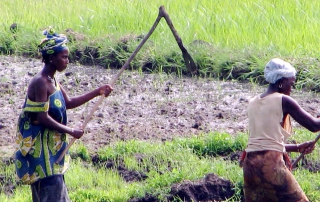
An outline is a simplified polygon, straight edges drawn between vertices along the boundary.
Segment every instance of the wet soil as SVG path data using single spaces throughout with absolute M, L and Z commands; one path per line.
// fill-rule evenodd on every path
M 264 91 L 264 87 L 248 83 L 218 81 L 211 78 L 195 78 L 164 74 L 147 74 L 140 72 L 126 70 L 117 82 L 111 95 L 107 97 L 95 112 L 85 129 L 85 135 L 78 141 L 82 141 L 92 154 L 102 147 L 114 141 L 136 139 L 151 141 L 168 141 L 175 137 L 188 137 L 212 131 L 223 131 L 235 135 L 240 132 L 247 132 L 247 124 L 246 109 L 249 98 Z M 39 59 L 31 59 L 19 57 L 0 56 L 0 109 L 2 109 L 0 116 L 0 155 L 4 158 L 11 158 L 14 151 L 14 142 L 16 122 L 24 101 L 28 83 L 34 74 L 41 70 L 42 64 Z M 106 69 L 95 66 L 83 66 L 71 63 L 65 72 L 55 74 L 56 78 L 64 87 L 70 97 L 82 94 L 110 81 L 117 72 L 117 69 Z M 221 201 L 221 196 L 227 198 L 232 196 L 233 185 L 213 174 L 208 174 L 205 178 L 195 182 L 185 181 L 172 186 L 172 192 L 168 199 L 173 196 L 180 196 L 187 201 Z M 320 115 L 318 107 L 320 100 L 317 94 L 299 91 L 294 91 L 292 95 L 304 109 L 314 116 Z M 68 111 L 68 125 L 75 127 L 80 127 L 85 119 L 91 111 L 98 98 L 96 98 L 82 106 Z M 125 166 L 116 168 L 109 164 L 108 169 L 117 169 L 121 175 L 130 180 L 144 180 L 145 174 L 132 171 L 126 171 Z M 154 196 L 148 195 L 143 199 L 134 199 L 131 201 L 156 201 Z M 220 198 L 214 198 L 213 193 L 219 193 L 207 190 L 215 190 L 216 185 L 218 190 L 223 190 L 227 192 L 218 194 Z M 238 160 L 239 154 L 229 157 Z M 297 123 L 293 123 L 295 127 L 300 127 Z M 204 193 L 200 196 L 195 193 Z M 310 162 L 303 164 L 309 166 Z

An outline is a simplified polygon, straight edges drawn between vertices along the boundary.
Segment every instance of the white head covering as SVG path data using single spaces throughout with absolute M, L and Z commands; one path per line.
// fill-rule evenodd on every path
M 267 82 L 274 84 L 278 80 L 284 77 L 287 78 L 292 77 L 296 75 L 296 71 L 294 67 L 289 63 L 282 60 L 283 59 L 276 58 L 272 58 L 266 65 L 264 71 L 264 76 Z

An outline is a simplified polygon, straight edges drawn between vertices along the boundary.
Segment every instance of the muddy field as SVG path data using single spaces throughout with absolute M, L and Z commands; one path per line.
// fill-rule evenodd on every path
M 169 140 L 178 136 L 186 136 L 213 131 L 225 131 L 235 135 L 239 132 L 247 132 L 246 106 L 249 98 L 265 89 L 257 85 L 217 81 L 210 78 L 179 78 L 174 75 L 156 74 L 146 74 L 126 70 L 115 85 L 113 93 L 105 99 L 85 128 L 85 134 L 81 140 L 89 148 L 90 152 L 94 152 L 102 146 L 116 140 L 139 139 L 155 141 Z M 28 83 L 34 74 L 42 68 L 42 62 L 38 59 L 27 59 L 19 57 L 0 56 L 0 106 L 2 110 L 0 117 L 0 150 L 1 156 L 9 156 L 13 154 L 15 129 L 18 116 L 22 108 Z M 56 77 L 68 91 L 69 96 L 74 96 L 93 89 L 103 83 L 107 83 L 116 74 L 117 70 L 107 69 L 98 67 L 70 64 L 65 72 L 57 73 Z M 315 116 L 320 114 L 319 104 L 320 100 L 316 94 L 295 92 L 291 95 L 309 112 Z M 73 127 L 80 127 L 98 99 L 96 98 L 81 107 L 68 111 L 69 125 Z
M 105 99 L 85 128 L 85 134 L 81 140 L 87 147 L 90 153 L 94 153 L 101 147 L 107 145 L 111 142 L 119 140 L 138 139 L 152 141 L 165 141 L 177 137 L 185 137 L 213 131 L 224 131 L 235 135 L 239 132 L 247 132 L 247 124 L 246 109 L 249 98 L 264 91 L 263 87 L 247 83 L 227 82 L 217 81 L 211 78 L 179 78 L 174 75 L 158 74 L 147 74 L 126 70 L 115 85 L 113 93 Z M 0 115 L 0 156 L 5 157 L 11 157 L 14 150 L 15 129 L 18 116 L 21 111 L 28 83 L 34 74 L 38 72 L 42 67 L 41 59 L 29 59 L 17 57 L 0 56 L 0 107 L 3 111 Z M 57 73 L 56 78 L 65 88 L 71 97 L 93 89 L 103 83 L 107 83 L 118 71 L 114 69 L 105 69 L 101 67 L 85 66 L 70 64 L 65 72 Z M 320 98 L 315 94 L 295 91 L 291 94 L 308 112 L 315 116 L 320 115 L 319 106 Z M 68 111 L 69 125 L 73 127 L 81 127 L 85 117 L 89 114 L 98 98 L 96 98 L 81 107 Z M 209 175 L 208 181 L 213 182 L 213 175 Z M 193 186 L 199 182 L 192 182 Z M 299 127 L 295 122 L 295 127 Z

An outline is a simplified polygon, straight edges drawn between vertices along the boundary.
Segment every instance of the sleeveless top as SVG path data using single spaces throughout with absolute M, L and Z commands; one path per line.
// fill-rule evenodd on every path
M 69 161 L 70 157 L 68 152 L 58 165 L 55 162 L 66 147 L 67 145 L 67 138 L 65 133 L 62 134 L 57 131 L 51 130 L 43 126 L 32 120 L 32 113 L 37 112 L 48 112 L 49 116 L 59 123 L 66 125 L 67 121 L 66 108 L 65 100 L 58 84 L 55 84 L 56 91 L 51 95 L 49 97 L 47 102 L 33 102 L 26 97 L 22 113 L 20 114 L 17 126 L 15 159 L 15 166 L 18 179 L 24 184 L 31 184 L 42 178 L 58 174 L 63 174 L 67 169 L 69 165 Z
M 261 99 L 260 95 L 253 97 L 255 98 L 250 99 L 247 111 L 249 119 L 249 138 L 248 145 L 245 151 L 247 152 L 267 150 L 272 150 L 281 152 L 285 152 L 285 148 L 284 144 L 291 135 L 280 125 L 283 120 L 282 100 L 283 94 L 278 93 L 273 93 Z

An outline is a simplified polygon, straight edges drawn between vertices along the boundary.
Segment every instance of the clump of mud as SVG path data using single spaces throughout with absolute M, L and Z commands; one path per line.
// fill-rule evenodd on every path
M 179 183 L 174 184 L 171 186 L 171 190 L 165 200 L 168 201 L 176 201 L 193 202 L 197 201 L 206 202 L 213 201 L 217 202 L 220 201 L 224 201 L 231 198 L 235 193 L 234 189 L 234 185 L 228 180 L 226 180 L 212 173 L 209 173 L 202 179 L 195 181 L 185 180 Z M 134 198 L 128 201 L 130 202 L 162 202 L 157 197 L 150 194 L 148 194 L 142 198 Z
M 174 184 L 171 188 L 170 197 L 167 198 L 172 201 L 175 197 L 178 197 L 184 201 L 188 202 L 197 201 L 223 201 L 232 197 L 235 193 L 234 189 L 234 185 L 228 180 L 226 180 L 212 173 L 209 173 L 202 179 L 198 181 L 192 181 L 186 180 L 180 183 Z

